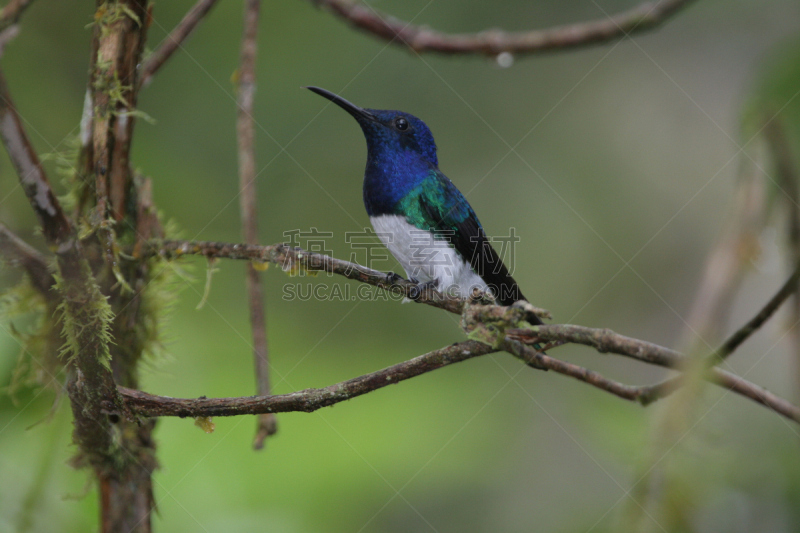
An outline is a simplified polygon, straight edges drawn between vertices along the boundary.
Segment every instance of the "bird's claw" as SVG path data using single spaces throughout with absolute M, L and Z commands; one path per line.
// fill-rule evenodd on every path
M 409 288 L 408 298 L 412 300 L 417 301 L 423 294 L 429 290 L 436 290 L 438 284 L 436 280 L 429 281 L 424 283 L 419 283 L 418 281 L 411 279 L 415 284 Z
M 415 284 L 409 288 L 408 297 L 409 299 L 414 301 L 418 300 L 421 294 L 421 289 L 419 284 Z
M 391 271 L 386 274 L 386 282 L 390 285 L 394 285 L 403 280 L 402 276 L 401 276 Z
M 492 305 L 496 303 L 496 300 L 492 293 L 488 291 L 484 291 L 476 287 L 472 291 L 469 297 L 470 302 L 474 304 L 488 305 Z

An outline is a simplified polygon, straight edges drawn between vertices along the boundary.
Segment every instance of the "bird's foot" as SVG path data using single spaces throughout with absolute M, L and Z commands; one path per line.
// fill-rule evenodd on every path
M 405 280 L 404 279 L 403 277 L 391 271 L 386 274 L 386 283 L 390 285 L 394 285 L 401 281 Z
M 541 324 L 543 319 L 552 319 L 551 313 L 545 309 L 535 307 L 525 300 L 518 300 L 511 305 L 511 307 L 520 309 L 528 315 L 528 321 L 534 324 Z
M 416 302 L 422 295 L 430 290 L 435 291 L 438 285 L 438 280 L 433 280 L 423 283 L 418 282 L 412 278 L 412 282 L 416 284 L 409 289 L 408 298 Z
M 469 297 L 470 303 L 484 305 L 492 305 L 496 304 L 496 300 L 491 292 L 481 290 L 480 288 L 474 287 Z

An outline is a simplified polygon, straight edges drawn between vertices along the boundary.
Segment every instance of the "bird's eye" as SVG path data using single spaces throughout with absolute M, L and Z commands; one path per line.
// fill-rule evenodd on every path
M 404 118 L 400 117 L 395 120 L 394 124 L 397 130 L 401 131 L 405 131 L 409 128 L 409 124 L 407 120 Z

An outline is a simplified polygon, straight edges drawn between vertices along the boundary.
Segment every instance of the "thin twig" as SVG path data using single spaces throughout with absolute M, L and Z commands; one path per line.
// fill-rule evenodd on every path
M 29 6 L 33 0 L 10 0 L 3 8 L 0 12 L 0 31 L 1 31 L 17 22 L 23 13 Z
M 547 325 L 534 326 L 528 330 L 508 330 L 508 334 L 523 335 L 527 331 L 540 340 L 549 341 L 563 341 L 591 346 L 601 353 L 612 353 L 629 357 L 646 363 L 669 368 L 677 368 L 684 358 L 682 354 L 674 350 L 648 342 L 618 334 L 609 329 L 599 329 L 567 324 L 551 324 Z
M 715 367 L 707 370 L 703 378 L 708 381 L 748 398 L 773 410 L 779 414 L 800 424 L 800 408 L 794 405 L 788 401 L 741 377 L 724 370 Z M 685 377 L 683 374 L 654 385 L 639 387 L 637 401 L 645 406 L 655 401 L 663 398 L 671 394 L 683 386 Z
M 497 351 L 487 345 L 474 341 L 466 341 L 442 348 L 381 370 L 320 389 L 308 389 L 287 394 L 262 397 L 180 399 L 154 395 L 130 389 L 120 388 L 121 393 L 131 409 L 139 415 L 147 417 L 162 416 L 197 417 L 229 416 L 284 412 L 309 412 L 344 401 L 410 378 L 456 363 Z
M 770 392 L 765 389 L 727 371 L 717 368 L 712 368 L 710 376 L 706 379 L 761 404 L 766 406 L 785 417 L 796 422 L 800 422 L 800 409 L 786 400 Z
M 1 30 L 0 31 L 0 58 L 4 55 L 6 45 L 14 39 L 19 33 L 19 25 L 13 25 Z
M 0 70 L 0 135 L 18 175 L 24 191 L 41 223 L 44 236 L 51 243 L 64 243 L 70 239 L 72 231 L 71 226 L 55 196 L 39 159 L 28 138 L 10 95 L 4 75 Z
M 769 319 L 777 310 L 797 289 L 798 280 L 800 280 L 800 268 L 796 268 L 794 272 L 778 291 L 753 318 L 730 336 L 711 356 L 721 360 L 726 358 L 731 354 Z
M 506 341 L 503 348 L 535 368 L 544 368 L 579 380 L 624 399 L 637 402 L 641 387 L 626 385 L 609 379 L 596 372 L 577 365 L 554 358 L 541 353 L 528 346 L 516 341 Z
M 378 12 L 371 7 L 348 0 L 311 0 L 316 4 L 325 7 L 354 26 L 377 37 L 419 52 L 435 52 L 447 54 L 480 54 L 495 56 L 501 53 L 528 54 L 567 49 L 612 41 L 634 33 L 640 33 L 657 27 L 693 0 L 666 0 L 643 3 L 636 7 L 618 14 L 593 21 L 526 32 L 508 32 L 493 30 L 470 34 L 449 34 L 412 24 Z
M 239 175 L 239 194 L 242 225 L 244 240 L 247 244 L 254 245 L 258 243 L 258 218 L 256 184 L 254 121 L 253 117 L 256 86 L 255 77 L 257 50 L 257 36 L 260 0 L 246 0 L 244 10 L 244 25 L 241 46 L 238 91 L 237 128 Z M 267 396 L 271 394 L 266 310 L 263 299 L 263 292 L 259 273 L 251 262 L 246 267 L 246 283 L 253 340 L 253 354 L 256 382 L 256 391 L 258 396 Z M 277 431 L 277 424 L 274 414 L 268 413 L 259 416 L 256 434 L 253 443 L 254 449 L 262 449 L 266 438 Z
M 214 6 L 218 0 L 198 0 L 198 2 L 191 8 L 180 22 L 164 40 L 162 44 L 147 58 L 141 71 L 140 84 L 143 87 L 147 86 L 154 75 L 173 54 L 180 48 L 183 43 Z
M 239 260 L 245 260 L 275 264 L 291 274 L 301 274 L 305 271 L 316 272 L 326 272 L 375 286 L 405 297 L 415 296 L 415 302 L 431 305 L 458 314 L 463 310 L 464 300 L 448 296 L 432 290 L 419 291 L 418 284 L 402 279 L 390 280 L 386 273 L 325 255 L 314 253 L 280 244 L 262 246 L 201 241 L 153 240 L 144 252 L 169 258 L 191 255 Z
M 800 275 L 800 266 L 795 271 L 770 300 L 760 309 L 756 315 L 734 333 L 712 353 L 706 357 L 706 366 L 711 367 L 720 363 L 737 349 L 773 315 L 785 300 L 794 294 Z M 646 404 L 665 397 L 681 387 L 686 379 L 686 375 L 682 374 L 667 379 L 659 383 L 650 386 L 644 387 L 640 394 L 641 401 Z
M 11 231 L 4 224 L 0 223 L 0 256 L 12 266 L 23 268 L 27 273 L 34 287 L 44 295 L 49 298 L 53 296 L 52 289 L 55 281 L 49 270 L 47 258 Z

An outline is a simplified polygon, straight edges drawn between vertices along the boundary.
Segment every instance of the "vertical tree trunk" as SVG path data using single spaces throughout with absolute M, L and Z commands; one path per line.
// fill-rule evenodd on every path
M 134 423 L 126 422 L 122 426 L 123 440 L 118 456 L 125 462 L 117 467 L 98 472 L 101 533 L 126 532 L 144 533 L 152 531 L 151 524 L 151 512 L 154 507 L 154 501 L 151 475 L 157 465 L 155 457 L 155 446 L 150 436 L 155 423 L 147 421 L 137 428 Z
M 91 116 L 83 136 L 83 161 L 87 162 L 84 178 L 94 185 L 82 215 L 95 230 L 94 237 L 85 244 L 93 273 L 114 314 L 112 329 L 114 343 L 110 345 L 111 367 L 116 384 L 138 389 L 138 368 L 145 342 L 140 331 L 142 321 L 140 300 L 149 281 L 149 271 L 145 262 L 122 263 L 118 256 L 118 243 L 138 243 L 142 230 L 149 234 L 151 221 L 142 221 L 142 210 L 137 208 L 143 195 L 137 194 L 129 160 L 139 84 L 138 75 L 149 19 L 147 0 L 98 0 L 93 37 L 86 117 Z M 157 464 L 152 436 L 154 421 L 139 422 L 121 414 L 110 416 L 111 445 L 105 450 L 81 450 L 89 455 L 99 483 L 101 532 L 147 533 L 151 531 L 151 513 L 154 503 L 151 475 Z

